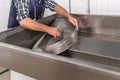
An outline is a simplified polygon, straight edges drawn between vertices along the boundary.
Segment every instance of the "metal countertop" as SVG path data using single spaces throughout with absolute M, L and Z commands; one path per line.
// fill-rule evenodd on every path
M 73 52 L 75 53 L 70 55 L 72 55 L 72 57 L 79 58 L 81 59 L 82 58 L 84 59 L 93 61 L 105 64 L 109 65 L 108 64 L 116 67 L 120 67 L 120 42 L 118 41 L 116 41 L 113 39 L 112 38 L 107 40 L 107 36 L 105 40 L 103 37 L 105 36 L 103 34 L 101 37 L 97 37 L 97 38 L 94 36 L 90 37 L 92 36 L 86 35 L 82 35 L 78 38 L 80 39 L 72 46 L 74 47 L 71 47 L 69 52 L 72 53 L 70 52 L 74 53 Z M 97 35 L 96 33 L 95 35 Z M 99 33 L 98 35 L 100 35 Z

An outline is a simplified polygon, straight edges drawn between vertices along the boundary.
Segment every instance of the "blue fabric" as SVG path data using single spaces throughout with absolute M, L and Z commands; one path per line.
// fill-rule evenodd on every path
M 30 14 L 29 14 L 32 19 L 36 19 L 36 20 L 41 18 L 44 14 L 45 7 L 45 3 L 44 0 L 41 0 L 40 4 L 39 1 L 40 0 L 30 0 Z
M 44 14 L 45 6 L 45 1 L 43 0 L 30 0 L 30 1 L 29 5 L 30 3 L 29 8 L 29 17 L 33 19 L 37 19 L 36 20 L 41 18 Z M 10 11 L 9 16 L 8 24 L 8 28 L 11 28 L 19 26 L 19 23 L 16 19 L 17 15 L 16 12 L 17 14 L 16 10 L 17 11 L 14 5 L 14 0 L 12 0 Z M 39 2 L 40 1 L 42 2 Z
M 8 23 L 8 28 L 10 28 L 15 27 L 19 25 L 18 21 L 16 19 L 17 14 L 16 13 L 16 9 L 14 5 L 13 0 L 12 0 L 11 5 L 9 16 Z

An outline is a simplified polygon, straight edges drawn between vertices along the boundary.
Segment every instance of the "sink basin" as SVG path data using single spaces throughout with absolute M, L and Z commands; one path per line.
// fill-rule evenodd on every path
M 119 54 L 120 50 L 117 48 L 120 44 L 119 42 L 103 40 L 104 39 L 100 39 L 87 36 L 79 36 L 79 38 L 77 42 L 68 50 L 58 55 L 46 53 L 44 52 L 31 50 L 36 41 L 44 35 L 44 33 L 40 32 L 33 31 L 25 29 L 21 27 L 17 27 L 0 33 L 0 65 L 4 67 L 18 72 L 32 77 L 39 80 L 120 80 L 120 61 Z M 46 23 L 44 24 L 50 25 L 54 20 L 57 16 L 58 15 L 53 15 L 42 20 L 41 22 Z M 108 51 L 110 49 L 113 50 L 119 50 L 117 51 L 112 51 L 116 54 L 112 54 L 111 51 Z M 111 49 L 111 44 L 114 47 L 112 48 Z M 104 45 L 106 49 L 102 48 Z M 107 48 L 106 47 L 105 45 L 108 45 Z M 107 49 L 107 51 L 106 51 L 102 51 L 105 50 Z

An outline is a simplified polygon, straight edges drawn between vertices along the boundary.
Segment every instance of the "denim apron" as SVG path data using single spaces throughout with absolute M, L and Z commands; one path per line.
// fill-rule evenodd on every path
M 29 17 L 33 19 L 37 19 L 36 20 L 41 18 L 42 16 L 43 18 L 45 7 L 45 0 L 30 0 L 29 5 Z M 17 11 L 15 5 L 14 4 L 14 0 L 12 0 L 10 10 L 8 22 L 8 28 L 11 28 L 19 26 L 19 23 L 16 19 L 17 15 Z

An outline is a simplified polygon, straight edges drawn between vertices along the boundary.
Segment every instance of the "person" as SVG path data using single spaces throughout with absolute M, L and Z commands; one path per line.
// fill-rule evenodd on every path
M 42 18 L 44 14 L 45 8 L 49 8 L 52 11 L 54 11 L 63 16 L 67 18 L 68 18 L 69 21 L 78 28 L 78 23 L 76 18 L 75 18 L 71 15 L 62 7 L 55 2 L 56 1 L 50 0 L 12 0 L 10 11 L 8 23 L 8 28 L 10 28 L 15 27 L 19 25 L 21 26 L 32 30 L 45 32 L 55 37 L 60 37 L 61 35 L 57 28 L 56 27 L 52 27 L 45 25 L 41 23 L 39 23 L 35 20 L 40 19 Z

